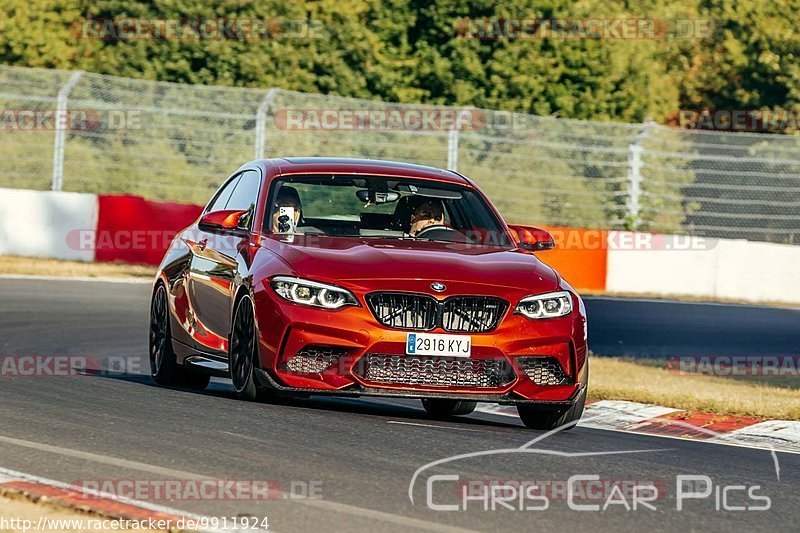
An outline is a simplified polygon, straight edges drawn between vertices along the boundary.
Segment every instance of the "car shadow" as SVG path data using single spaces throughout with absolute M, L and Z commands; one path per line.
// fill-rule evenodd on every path
M 389 398 L 364 396 L 359 398 L 317 395 L 306 398 L 281 396 L 258 402 L 265 406 L 274 405 L 328 411 L 386 417 L 429 424 L 457 422 L 459 426 L 474 426 L 503 428 L 516 427 L 518 424 L 500 422 L 494 415 L 479 412 L 472 415 L 435 419 L 428 416 L 417 400 L 409 398 Z M 166 387 L 154 383 L 149 375 L 139 374 L 99 372 L 87 371 L 85 375 L 97 378 L 116 380 L 159 389 L 172 390 L 233 401 L 240 402 L 227 380 L 214 379 L 205 390 L 201 391 L 183 387 Z M 403 405 L 406 401 L 410 405 Z

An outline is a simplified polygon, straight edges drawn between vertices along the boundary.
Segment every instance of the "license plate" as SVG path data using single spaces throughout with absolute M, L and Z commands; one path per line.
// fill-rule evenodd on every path
M 411 355 L 426 355 L 460 357 L 470 357 L 471 353 L 471 337 L 462 335 L 435 334 L 415 333 L 407 333 L 406 354 Z

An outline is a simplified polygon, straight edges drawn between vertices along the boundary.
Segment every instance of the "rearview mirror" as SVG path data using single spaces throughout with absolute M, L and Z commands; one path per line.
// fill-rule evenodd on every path
M 400 194 L 393 191 L 379 191 L 367 189 L 357 190 L 356 194 L 360 201 L 367 203 L 380 204 L 395 202 L 400 198 Z
M 509 225 L 509 227 L 514 234 L 516 234 L 519 248 L 535 251 L 541 251 L 553 249 L 556 245 L 551 234 L 545 230 L 531 226 L 517 225 Z
M 208 231 L 231 231 L 239 229 L 246 229 L 241 226 L 243 217 L 250 212 L 247 210 L 221 210 L 207 213 L 201 217 L 198 226 L 201 230 Z

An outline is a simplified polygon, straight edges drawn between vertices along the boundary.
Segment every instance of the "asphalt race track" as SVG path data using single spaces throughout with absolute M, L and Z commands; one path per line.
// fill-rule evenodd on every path
M 684 355 L 795 355 L 800 353 L 800 309 L 787 309 L 728 304 L 683 302 L 664 300 L 635 300 L 615 298 L 585 298 L 589 326 L 589 347 L 595 354 L 606 355 L 656 358 Z
M 800 513 L 800 456 L 761 450 L 581 428 L 550 436 L 521 451 L 519 447 L 543 433 L 524 430 L 515 418 L 481 414 L 446 422 L 428 420 L 416 401 L 314 399 L 258 404 L 235 401 L 224 381 L 215 382 L 203 393 L 156 387 L 145 374 L 149 285 L 94 282 L 0 280 L 0 355 L 80 355 L 125 362 L 128 372 L 98 376 L 46 377 L 0 376 L 0 466 L 66 482 L 86 480 L 149 480 L 215 478 L 225 480 L 275 480 L 285 494 L 301 496 L 310 490 L 322 499 L 283 498 L 267 501 L 226 499 L 159 502 L 184 510 L 211 516 L 268 516 L 271 530 L 280 531 L 489 531 L 616 530 L 723 531 L 736 529 L 758 531 L 795 529 Z M 590 327 L 590 348 L 597 353 L 636 355 L 797 353 L 800 311 L 722 305 L 587 299 Z M 467 510 L 431 510 L 426 503 L 462 505 L 460 487 L 471 480 L 533 480 L 559 485 L 576 475 L 597 475 L 602 480 L 652 483 L 661 488 L 653 510 L 641 505 L 628 511 L 620 502 L 602 511 L 574 510 L 558 492 L 549 495 L 547 509 L 523 509 L 544 506 L 541 499 L 508 500 L 492 509 L 490 499 L 468 501 Z M 683 510 L 677 511 L 676 487 L 678 475 L 708 476 L 715 487 L 707 499 L 683 500 Z M 416 471 L 426 464 L 461 454 L 503 449 L 516 451 L 456 459 L 421 471 L 408 493 Z M 742 490 L 722 491 L 722 487 L 742 486 L 770 499 L 769 510 L 730 510 L 730 506 L 765 506 Z M 608 495 L 574 503 L 603 505 Z M 458 475 L 458 481 L 432 475 Z

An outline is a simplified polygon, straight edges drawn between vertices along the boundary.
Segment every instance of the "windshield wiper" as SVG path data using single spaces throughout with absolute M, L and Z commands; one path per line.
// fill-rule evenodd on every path
M 440 239 L 436 239 L 427 237 L 419 237 L 409 236 L 407 237 L 403 237 L 403 240 L 410 240 L 424 242 L 433 242 L 452 243 L 456 241 L 453 241 Z

